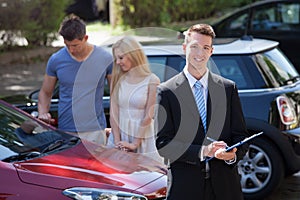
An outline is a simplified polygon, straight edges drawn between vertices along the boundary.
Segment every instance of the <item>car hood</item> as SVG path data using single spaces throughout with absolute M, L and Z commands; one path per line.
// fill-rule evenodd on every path
M 158 193 L 156 192 L 165 193 L 166 181 L 165 166 L 151 159 L 140 154 L 124 152 L 113 148 L 110 149 L 99 146 L 95 146 L 89 143 L 80 143 L 80 144 L 72 148 L 53 154 L 23 162 L 19 162 L 14 164 L 22 181 L 28 183 L 48 187 L 53 187 L 53 181 L 58 189 L 64 189 L 67 187 L 81 186 L 88 187 L 114 189 L 120 190 L 121 187 L 123 191 L 138 192 L 143 194 Z M 72 181 L 67 180 L 72 179 Z

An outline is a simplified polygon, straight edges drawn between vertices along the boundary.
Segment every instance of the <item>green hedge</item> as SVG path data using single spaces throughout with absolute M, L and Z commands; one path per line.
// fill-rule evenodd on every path
M 113 6 L 114 19 L 112 24 L 113 28 L 119 25 L 123 27 L 132 29 L 133 28 L 156 26 L 167 28 L 173 28 L 169 26 L 175 22 L 183 23 L 190 21 L 201 20 L 213 16 L 230 8 L 253 2 L 255 0 L 234 0 L 230 1 L 224 0 L 110 0 Z M 25 37 L 29 43 L 28 46 L 40 46 L 48 45 L 57 38 L 57 31 L 62 20 L 65 15 L 64 9 L 75 0 L 0 0 L 0 49 L 7 49 L 15 45 L 15 37 Z
M 26 37 L 29 46 L 49 45 L 52 41 L 56 39 L 57 35 L 56 35 L 59 25 L 65 14 L 64 10 L 71 0 L 0 0 L 0 36 L 2 44 L 1 47 L 5 49 L 15 45 L 15 37 Z
M 227 10 L 229 8 L 235 7 L 249 3 L 250 0 L 234 0 L 230 1 L 224 0 L 143 0 L 113 0 L 116 15 L 117 23 L 126 27 L 133 28 L 151 26 L 167 26 L 171 23 L 176 22 L 182 22 L 199 20 L 207 18 L 215 15 L 220 12 Z

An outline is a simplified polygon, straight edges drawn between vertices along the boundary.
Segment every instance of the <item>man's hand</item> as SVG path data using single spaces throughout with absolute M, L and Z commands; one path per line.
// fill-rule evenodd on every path
M 237 150 L 237 148 L 235 148 L 228 152 L 227 153 L 225 148 L 221 148 L 217 150 L 214 155 L 215 158 L 219 158 L 218 159 L 227 161 L 235 159 L 235 155 L 236 157 L 235 153 Z
M 50 113 L 42 113 L 44 114 L 39 114 L 38 117 L 39 119 L 49 124 L 54 124 L 55 123 L 55 119 L 53 119 Z
M 217 150 L 222 149 L 224 150 L 226 148 L 227 144 L 225 142 L 221 141 L 216 141 L 214 142 L 213 142 L 207 146 L 205 147 L 204 152 L 204 156 L 213 157 L 214 157 Z

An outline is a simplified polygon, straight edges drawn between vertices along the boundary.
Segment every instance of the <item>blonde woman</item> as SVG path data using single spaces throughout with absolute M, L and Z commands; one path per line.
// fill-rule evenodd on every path
M 156 101 L 156 89 L 160 81 L 158 77 L 150 71 L 148 60 L 142 49 L 141 44 L 132 37 L 126 36 L 114 44 L 112 50 L 114 60 L 114 64 L 112 73 L 111 96 L 110 119 L 112 134 L 110 134 L 108 141 L 108 145 L 112 145 L 122 150 L 135 152 L 145 154 L 157 160 L 162 158 L 158 154 L 155 146 L 154 127 L 154 123 L 153 119 L 154 113 L 154 105 Z

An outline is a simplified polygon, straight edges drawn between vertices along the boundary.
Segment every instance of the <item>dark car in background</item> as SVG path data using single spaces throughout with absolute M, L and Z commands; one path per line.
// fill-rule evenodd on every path
M 279 47 L 292 62 L 298 71 L 300 73 L 300 58 L 299 54 L 300 50 L 300 0 L 266 0 L 262 1 L 258 1 L 236 10 L 226 15 L 215 22 L 211 23 L 216 33 L 217 37 L 240 37 L 244 35 L 251 35 L 257 38 L 261 38 L 279 41 Z
M 266 197 L 279 186 L 284 177 L 292 174 L 300 170 L 300 81 L 298 72 L 278 48 L 278 42 L 261 39 L 257 39 L 250 37 L 244 37 L 240 39 L 228 38 L 215 39 L 213 56 L 209 63 L 210 70 L 236 82 L 238 88 L 244 114 L 248 131 L 253 134 L 263 131 L 264 135 L 255 139 L 251 142 L 249 151 L 244 158 L 238 165 L 241 176 L 241 183 L 244 195 L 248 199 L 258 200 Z M 160 78 L 161 82 L 167 80 L 176 74 L 182 71 L 185 65 L 185 59 L 181 45 L 144 45 L 143 47 L 150 63 L 151 70 Z M 36 111 L 37 97 L 38 92 L 31 94 L 31 98 L 27 105 L 23 103 L 16 103 L 14 104 L 30 113 Z M 109 112 L 109 96 L 104 96 L 104 106 L 108 118 Z M 51 111 L 56 114 L 58 99 L 52 98 Z M 111 48 L 106 49 L 111 52 Z M 57 96 L 56 92 L 53 97 Z
M 74 14 L 78 16 L 82 19 L 89 22 L 98 20 L 105 21 L 109 21 L 109 0 L 73 0 L 73 2 L 65 9 L 66 14 Z
M 153 160 L 140 154 L 121 151 L 115 148 L 109 149 L 87 142 L 75 136 L 60 131 L 33 118 L 28 114 L 21 110 L 11 106 L 7 103 L 0 100 L 0 172 L 1 176 L 0 199 L 5 199 L 18 200 L 16 199 L 33 200 L 41 199 L 48 200 L 64 200 L 71 199 L 75 200 L 90 199 L 104 199 L 108 200 L 127 199 L 145 200 L 149 199 L 163 199 L 166 193 L 167 181 L 165 173 L 165 167 Z

